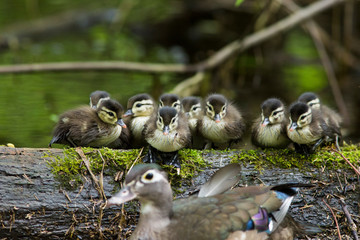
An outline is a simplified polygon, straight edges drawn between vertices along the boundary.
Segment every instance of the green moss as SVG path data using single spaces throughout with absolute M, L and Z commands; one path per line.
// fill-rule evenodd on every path
M 261 171 L 266 168 L 271 168 L 275 167 L 282 168 L 295 168 L 304 169 L 314 167 L 318 168 L 325 167 L 334 170 L 338 169 L 351 168 L 351 166 L 344 160 L 340 154 L 336 152 L 330 147 L 326 147 L 321 149 L 314 154 L 307 156 L 297 153 L 290 149 L 270 149 L 244 150 L 236 153 L 231 156 L 231 162 L 241 162 L 247 164 L 253 164 L 257 170 Z M 360 162 L 360 148 L 356 145 L 349 145 L 345 144 L 341 149 L 343 155 L 353 164 L 358 165 Z
M 138 163 L 142 162 L 145 153 L 143 151 L 140 155 L 140 149 L 126 150 L 117 150 L 106 148 L 97 149 L 84 147 L 82 150 L 89 161 L 92 172 L 97 176 L 102 170 L 104 164 L 104 175 L 116 176 L 114 175 L 119 171 L 126 173 L 135 162 Z M 44 157 L 50 158 L 47 162 L 51 168 L 52 172 L 62 185 L 69 187 L 72 186 L 77 186 L 77 184 L 82 182 L 82 175 L 88 174 L 85 166 L 82 162 L 81 158 L 74 148 L 67 148 L 63 150 L 63 155 L 54 155 L 48 154 Z M 182 167 L 179 176 L 177 173 L 176 169 L 172 166 L 163 165 L 163 168 L 167 170 L 169 174 L 169 179 L 173 186 L 179 187 L 183 181 L 189 181 L 202 169 L 208 166 L 205 160 L 203 159 L 201 151 L 190 149 L 182 149 L 179 153 L 182 163 Z M 119 180 L 123 181 L 124 179 Z

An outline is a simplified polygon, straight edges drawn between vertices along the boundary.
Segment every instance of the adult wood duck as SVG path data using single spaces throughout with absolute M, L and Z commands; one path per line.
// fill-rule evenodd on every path
M 175 108 L 166 106 L 161 108 L 156 112 L 154 113 L 145 126 L 144 131 L 144 135 L 146 140 L 149 145 L 149 150 L 143 161 L 152 163 L 161 162 L 168 165 L 173 165 L 179 170 L 181 166 L 178 154 L 178 150 L 188 146 L 190 142 L 191 133 L 186 118 L 182 112 L 178 112 Z
M 165 106 L 173 107 L 174 108 L 179 112 L 181 111 L 181 103 L 180 99 L 178 95 L 174 94 L 164 93 L 166 94 L 161 95 L 159 99 L 159 108 L 161 108 Z
M 155 108 L 155 104 L 153 99 L 150 95 L 145 93 L 141 93 L 133 96 L 128 100 L 127 106 L 127 110 L 124 115 L 124 119 L 129 118 L 129 126 L 132 135 L 132 139 L 131 143 L 132 147 L 137 148 L 142 147 L 147 145 L 143 133 L 144 127 L 146 123 L 150 118 Z
M 336 142 L 336 136 L 341 133 L 335 131 L 335 128 L 332 128 L 327 125 L 320 110 L 310 108 L 307 104 L 300 102 L 296 102 L 290 106 L 290 123 L 288 124 L 287 131 L 288 137 L 294 142 L 295 148 L 298 152 L 306 154 L 314 153 L 315 149 L 323 143 Z
M 96 109 L 86 106 L 71 110 L 66 112 L 59 117 L 59 121 L 55 127 L 53 134 L 53 137 L 49 144 L 50 148 L 53 143 L 65 144 L 73 147 L 80 146 L 101 147 L 110 145 L 115 141 L 119 141 L 118 139 L 122 133 L 122 129 L 126 127 L 121 117 L 123 113 L 123 109 L 120 103 L 114 100 L 108 99 L 100 102 L 100 103 Z
M 105 91 L 98 90 L 93 92 L 90 95 L 90 103 L 89 103 L 92 108 L 96 109 L 100 101 L 101 102 L 102 100 L 106 100 L 110 99 L 110 95 L 109 93 Z
M 240 141 L 243 135 L 245 128 L 244 120 L 241 114 L 238 109 L 229 102 L 223 95 L 217 94 L 213 94 L 208 96 L 205 102 L 204 110 L 204 116 L 199 123 L 199 130 L 203 137 L 207 139 L 211 143 L 212 147 L 230 148 L 232 143 Z
M 203 137 L 202 136 L 199 132 L 198 125 L 199 121 L 203 118 L 203 114 L 201 101 L 202 101 L 200 97 L 191 96 L 187 97 L 186 97 L 181 100 L 182 109 L 185 114 L 187 117 L 189 125 L 191 132 L 191 148 L 197 149 L 201 149 L 205 146 L 205 142 Z
M 252 143 L 256 146 L 264 148 L 285 148 L 290 144 L 290 140 L 286 133 L 286 127 L 288 123 L 288 120 L 285 116 L 285 107 L 283 103 L 279 99 L 273 98 L 269 98 L 262 103 L 261 108 L 262 112 L 260 118 L 256 119 L 254 124 L 252 128 Z
M 140 202 L 141 208 L 139 222 L 130 239 L 184 240 L 225 239 L 264 239 L 275 230 L 284 218 L 293 198 L 297 192 L 297 187 L 302 184 L 286 184 L 274 186 L 258 187 L 249 187 L 209 197 L 192 197 L 173 201 L 172 191 L 165 172 L 157 164 L 138 164 L 132 168 L 125 178 L 125 186 L 120 192 L 107 201 L 107 205 L 121 204 L 137 198 Z

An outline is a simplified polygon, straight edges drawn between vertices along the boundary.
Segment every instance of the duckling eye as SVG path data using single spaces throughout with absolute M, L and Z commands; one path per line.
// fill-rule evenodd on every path
M 198 108 L 199 107 L 195 106 L 192 108 L 192 111 L 196 111 Z
M 304 120 L 305 118 L 305 116 L 301 116 L 300 119 L 300 120 Z
M 139 108 L 143 105 L 140 104 L 136 104 L 136 107 Z
M 207 106 L 208 110 L 211 111 L 212 109 L 212 107 L 211 106 Z
M 173 106 L 175 108 L 180 105 L 178 103 L 174 103 Z
M 116 116 L 113 114 L 115 113 L 110 112 L 108 112 L 108 115 L 112 117 Z

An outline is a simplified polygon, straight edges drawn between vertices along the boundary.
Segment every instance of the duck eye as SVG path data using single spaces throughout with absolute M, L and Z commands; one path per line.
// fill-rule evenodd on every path
M 304 120 L 305 118 L 305 116 L 301 116 L 300 119 L 300 120 Z
M 177 108 L 176 107 L 180 105 L 178 103 L 174 103 L 173 106 L 173 107 Z
M 145 179 L 150 180 L 153 178 L 153 173 L 148 173 L 145 175 Z
M 136 104 L 136 107 L 139 108 L 143 105 L 140 104 Z
M 112 117 L 116 116 L 113 114 L 115 113 L 110 112 L 108 112 L 108 115 Z

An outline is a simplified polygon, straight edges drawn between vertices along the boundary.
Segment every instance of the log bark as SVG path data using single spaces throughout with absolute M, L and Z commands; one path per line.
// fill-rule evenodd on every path
M 92 184 L 89 176 L 83 187 L 71 190 L 63 189 L 52 173 L 47 161 L 51 161 L 51 159 L 44 157 L 45 153 L 62 156 L 63 152 L 59 149 L 40 149 L 0 147 L 0 239 L 102 239 L 123 239 L 128 236 L 136 223 L 137 204 L 127 204 L 126 210 L 131 214 L 121 215 L 121 206 L 115 206 L 102 211 L 98 201 L 101 197 Z M 241 185 L 266 184 L 274 184 L 292 182 L 315 183 L 316 187 L 312 189 L 303 189 L 293 202 L 291 211 L 291 215 L 297 220 L 318 225 L 324 228 L 324 232 L 317 235 L 320 239 L 330 239 L 337 234 L 329 213 L 321 200 L 326 197 L 328 204 L 338 212 L 341 207 L 340 202 L 332 196 L 338 194 L 339 181 L 336 176 L 347 179 L 347 184 L 353 184 L 357 179 L 353 177 L 354 173 L 346 170 L 328 171 L 324 169 L 313 169 L 309 170 L 295 169 L 283 169 L 279 168 L 265 169 L 260 173 L 252 164 L 242 164 L 242 180 Z M 232 154 L 241 154 L 241 151 L 227 153 L 214 151 L 204 154 L 204 158 L 213 164 L 210 168 L 204 169 L 193 180 L 193 184 L 185 186 L 186 192 L 176 197 L 184 197 L 199 188 L 209 177 L 213 172 L 230 162 Z M 360 221 L 357 207 L 359 196 L 358 185 L 353 192 L 348 190 L 346 194 L 346 201 L 349 211 L 355 222 Z M 118 182 L 114 184 L 114 176 L 105 176 L 103 184 L 105 195 L 109 198 L 118 186 Z M 340 221 L 342 232 L 346 227 L 346 221 Z

